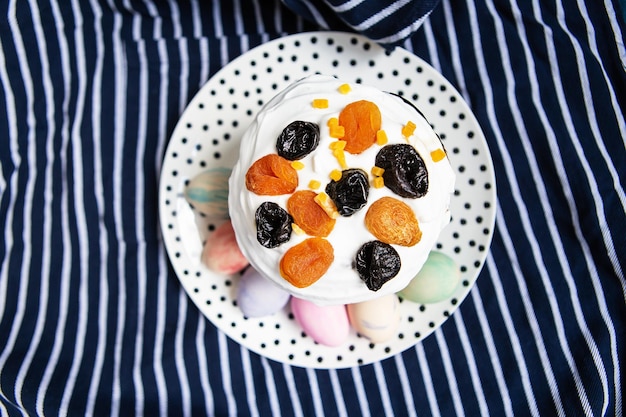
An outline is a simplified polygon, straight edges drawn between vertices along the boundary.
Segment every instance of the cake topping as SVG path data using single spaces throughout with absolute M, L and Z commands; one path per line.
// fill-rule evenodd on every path
M 402 197 L 411 198 L 418 198 L 424 196 L 428 190 L 428 174 L 425 163 L 414 147 L 408 144 L 393 144 L 382 147 L 378 153 L 375 160 L 375 165 L 384 169 L 383 177 L 385 185 L 396 194 Z
M 315 198 L 317 195 L 314 191 L 306 190 L 302 190 L 296 192 L 290 196 L 287 202 L 287 210 L 293 218 L 295 223 L 305 232 L 311 236 L 325 237 L 329 235 L 335 224 L 336 220 L 328 216 L 325 210 L 316 203 Z
M 287 125 L 278 137 L 276 146 L 278 155 L 284 158 L 292 161 L 301 159 L 313 151 L 318 146 L 320 138 L 320 133 L 319 126 L 314 123 L 302 121 L 294 121 Z
M 292 193 L 296 188 L 298 184 L 298 175 L 295 169 L 291 165 L 289 161 L 276 154 L 268 154 L 255 161 L 250 167 L 246 174 L 246 188 L 250 191 L 258 195 L 279 195 Z
M 396 250 L 390 245 L 380 241 L 375 240 L 366 243 L 358 250 L 355 263 L 356 269 L 360 277 L 371 291 L 377 291 L 388 281 L 397 275 L 401 266 L 401 262 L 400 257 Z
M 280 261 L 280 272 L 282 277 L 294 286 L 298 288 L 304 288 L 310 286 L 322 277 L 326 272 L 334 260 L 334 251 L 332 246 L 326 239 L 318 237 L 313 237 L 305 240 L 286 251 Z
M 410 247 L 416 245 L 421 239 L 422 234 L 418 222 L 412 209 L 404 202 L 395 198 L 389 197 L 383 197 L 371 204 L 365 216 L 365 224 L 368 230 L 378 239 L 386 243 Z
M 341 177 L 337 180 L 332 180 L 326 186 L 325 191 L 334 202 L 338 212 L 342 216 L 347 217 L 352 215 L 366 205 L 369 192 L 369 183 L 367 175 L 362 169 L 348 169 L 341 172 Z
M 350 103 L 343 108 L 339 115 L 339 125 L 343 126 L 345 130 L 345 134 L 343 138 L 347 143 L 345 150 L 352 154 L 359 154 L 366 150 L 376 142 L 377 134 L 381 127 L 381 114 L 377 105 L 372 102 L 365 100 L 361 100 Z
M 403 126 L 402 130 L 402 134 L 406 139 L 414 134 L 416 128 L 416 124 L 411 121 L 409 121 Z
M 263 246 L 267 248 L 274 248 L 288 241 L 291 235 L 293 219 L 291 215 L 277 204 L 273 202 L 264 202 L 256 209 L 255 216 L 257 235 L 257 241 Z

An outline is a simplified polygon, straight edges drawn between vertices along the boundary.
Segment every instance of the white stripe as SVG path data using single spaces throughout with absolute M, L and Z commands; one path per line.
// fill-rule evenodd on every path
M 356 367 L 351 368 L 352 377 L 359 404 L 360 409 L 363 416 L 369 416 L 370 414 L 369 406 L 366 393 L 364 387 L 363 382 L 363 378 L 360 372 L 360 368 Z
M 193 34 L 195 39 L 201 39 L 203 36 L 202 21 L 200 11 L 199 0 L 191 0 L 192 19 L 193 25 Z
M 438 330 L 434 332 L 438 347 L 440 356 L 444 369 L 450 393 L 452 398 L 452 402 L 455 409 L 455 413 L 457 416 L 461 416 L 465 415 L 455 374 L 447 344 L 443 335 L 443 332 L 440 327 Z
M 167 300 L 168 293 L 167 288 L 167 284 L 169 279 L 167 261 L 163 245 L 159 245 L 159 261 L 160 265 L 157 285 L 158 291 L 158 304 L 157 319 L 155 333 L 155 343 L 153 364 L 159 404 L 161 415 L 166 415 L 168 411 L 168 400 L 167 385 L 163 368 L 163 345 L 165 338 L 166 328 Z M 158 141 L 159 145 L 155 163 L 158 172 L 160 172 L 161 157 L 166 135 L 166 116 L 168 107 L 169 71 L 169 57 L 163 40 L 157 40 L 157 46 L 160 64 L 159 104 Z
M 224 36 L 222 21 L 220 2 L 218 1 L 211 2 L 212 6 L 212 11 L 213 17 L 212 21 L 214 28 L 214 34 L 217 39 L 223 38 Z
M 115 84 L 114 93 L 114 118 L 113 122 L 114 154 L 112 179 L 113 185 L 113 216 L 115 220 L 115 236 L 118 243 L 117 274 L 118 289 L 117 304 L 117 317 L 114 347 L 113 364 L 113 377 L 111 415 L 116 417 L 120 412 L 121 388 L 121 371 L 122 351 L 127 301 L 125 267 L 124 263 L 126 256 L 126 241 L 124 234 L 122 217 L 124 197 L 122 190 L 125 121 L 126 79 L 125 67 L 126 59 L 120 35 L 122 23 L 120 13 L 114 13 L 113 34 L 112 33 Z M 112 10 L 116 9 L 111 0 L 107 0 Z
M 205 343 L 206 323 L 206 319 L 203 317 L 198 320 L 198 324 L 196 334 L 196 350 L 198 362 L 198 370 L 203 396 L 206 406 L 205 413 L 207 417 L 215 414 L 215 408 L 214 399 L 208 375 L 207 349 Z
M 337 13 L 342 13 L 349 10 L 353 9 L 361 4 L 365 0 L 349 0 L 344 3 L 338 6 L 331 6 L 332 9 Z
M 437 42 L 435 39 L 434 33 L 429 18 L 424 23 L 422 30 L 424 31 L 426 42 L 429 53 L 429 58 L 430 64 L 440 72 L 441 72 L 441 65 L 438 53 L 437 52 Z M 406 43 L 411 44 L 410 40 L 407 39 Z
M 421 373 L 431 413 L 433 417 L 439 417 L 441 416 L 431 374 L 428 365 L 428 360 L 425 353 L 424 348 L 422 343 L 417 343 L 415 347 L 415 352 L 416 352 Z
M 108 273 L 108 229 L 104 222 L 105 210 L 103 183 L 103 175 L 101 163 L 102 152 L 101 147 L 101 97 L 103 65 L 105 51 L 101 24 L 102 12 L 98 0 L 90 0 L 91 7 L 94 15 L 93 27 L 95 32 L 96 46 L 96 57 L 92 83 L 92 130 L 94 170 L 94 192 L 97 208 L 99 232 L 100 263 L 99 278 L 98 323 L 98 342 L 96 350 L 93 377 L 93 381 L 98 381 L 98 384 L 91 384 L 89 388 L 85 415 L 93 415 L 101 378 L 109 336 L 107 331 L 109 298 Z
M 325 20 L 322 15 L 317 9 L 314 5 L 310 4 L 311 3 L 307 0 L 301 0 L 300 2 L 306 6 L 306 7 L 309 11 L 316 24 L 322 28 L 328 29 L 330 28 L 328 24 Z
M 179 39 L 183 37 L 182 27 L 180 17 L 180 10 L 176 1 L 168 0 L 168 3 L 170 7 L 171 15 L 171 20 L 173 27 L 173 35 L 174 39 Z
M 222 378 L 222 384 L 228 408 L 228 415 L 232 416 L 237 415 L 237 407 L 233 390 L 229 364 L 230 364 L 228 352 L 228 348 L 226 336 L 223 332 L 219 331 L 217 332 L 218 338 L 218 345 L 220 360 L 220 366 Z
M 399 10 L 399 9 L 412 2 L 412 0 L 398 0 L 379 11 L 365 20 L 361 23 L 355 26 L 353 25 L 349 25 L 356 30 L 361 32 L 370 29 L 370 28 Z
M 266 387 L 267 387 L 268 393 L 269 402 L 272 416 L 280 416 L 280 404 L 277 393 L 276 385 L 271 367 L 266 357 L 260 356 L 260 361 L 264 371 Z
M 257 398 L 255 388 L 255 384 L 250 358 L 250 351 L 242 345 L 239 345 L 242 365 L 242 370 L 246 392 L 246 398 L 249 412 L 252 417 L 259 417 L 257 402 Z
M 52 217 L 51 208 L 52 198 L 44 198 L 43 232 L 41 261 L 42 265 L 38 306 L 35 327 L 26 353 L 17 371 L 14 385 L 15 401 L 20 408 L 24 408 L 22 397 L 23 389 L 26 377 L 32 363 L 33 358 L 41 342 L 42 334 L 46 324 L 46 318 L 50 280 L 51 248 L 51 237 Z M 37 6 L 32 4 L 31 0 L 29 6 L 32 12 L 33 26 L 37 43 L 38 54 L 40 58 L 46 115 L 47 130 L 45 139 L 46 149 L 46 165 L 44 177 L 45 187 L 45 196 L 52 196 L 52 174 L 55 161 L 54 154 L 54 135 L 56 128 L 54 116 L 54 90 L 50 76 L 50 68 L 48 62 L 46 38 L 43 32 L 40 17 Z M 63 27 L 58 22 L 55 27 Z
M 144 41 L 137 41 L 137 49 L 139 64 L 139 104 L 137 122 L 138 126 L 137 137 L 135 169 L 136 188 L 135 203 L 135 232 L 137 244 L 137 328 L 135 336 L 135 343 L 133 367 L 133 384 L 135 395 L 135 415 L 142 415 L 144 411 L 145 396 L 142 378 L 142 358 L 144 346 L 147 283 L 146 246 L 144 231 L 146 227 L 144 215 L 144 192 L 145 188 L 143 168 L 143 158 L 145 154 L 148 118 L 147 111 L 149 100 L 149 93 L 148 76 L 149 66 L 146 55 Z M 133 26 L 139 28 L 140 24 L 135 21 Z
M 31 73 L 28 67 L 26 52 L 15 14 L 15 1 L 10 1 L 8 13 L 9 26 L 15 40 L 16 53 L 18 57 L 20 70 L 22 74 L 26 96 L 26 118 L 28 129 L 27 165 L 29 174 L 26 184 L 24 199 L 24 206 L 23 215 L 24 227 L 21 238 L 24 245 L 22 261 L 20 271 L 19 290 L 17 298 L 17 308 L 7 340 L 0 356 L 0 375 L 9 356 L 14 348 L 19 333 L 21 329 L 26 309 L 26 300 L 29 287 L 29 273 L 32 249 L 30 244 L 32 235 L 32 226 L 29 220 L 32 216 L 32 204 L 34 192 L 34 187 L 37 175 L 35 150 L 36 138 L 36 120 L 34 116 L 34 96 Z M 14 392 L 15 397 L 19 402 L 21 393 Z
M 393 356 L 393 359 L 396 363 L 396 367 L 398 370 L 398 376 L 402 391 L 402 395 L 401 398 L 403 398 L 405 402 L 407 411 L 407 416 L 417 416 L 416 408 L 415 404 L 413 400 L 413 394 L 411 390 L 411 384 L 409 376 L 408 376 L 406 367 L 403 360 L 403 356 L 399 354 Z
M 163 245 L 158 245 L 159 258 L 159 272 L 157 280 L 157 313 L 155 331 L 155 344 L 152 363 L 157 391 L 157 399 L 159 406 L 159 415 L 166 416 L 168 412 L 168 399 L 167 386 L 164 374 L 163 365 L 163 347 L 165 339 L 167 306 L 167 283 L 170 278 L 168 274 L 168 263 Z
M 313 404 L 316 416 L 324 416 L 324 412 L 323 407 L 321 400 L 320 395 L 316 395 L 320 392 L 317 377 L 314 369 L 310 368 L 306 368 L 306 372 L 308 381 L 310 386 L 311 393 L 311 397 Z
M 174 339 L 175 345 L 174 360 L 177 372 L 178 379 L 176 382 L 173 377 L 168 380 L 169 385 L 173 386 L 177 381 L 180 388 L 183 417 L 190 417 L 192 413 L 191 406 L 191 401 L 190 384 L 185 365 L 185 350 L 184 346 L 185 332 L 185 323 L 188 307 L 188 298 L 186 293 L 181 290 L 178 294 L 178 317 Z M 164 415 L 167 414 L 167 410 L 163 410 Z
M 259 4 L 259 0 L 253 0 L 253 9 L 255 18 L 255 22 L 256 32 L 260 34 L 263 40 L 263 42 L 267 42 L 269 39 L 269 35 L 266 30 L 261 11 L 261 5 Z
M 481 329 L 483 335 L 494 374 L 506 416 L 514 416 L 510 394 L 507 385 L 507 381 L 503 373 L 503 367 L 498 355 L 492 332 L 490 328 L 479 291 L 470 291 L 470 295 L 474 304 Z M 527 399 L 533 403 L 529 405 L 531 412 L 536 411 L 532 415 L 539 416 L 534 399 L 531 392 L 526 363 L 521 352 L 517 336 L 513 330 L 514 337 L 509 336 L 509 341 L 513 347 L 513 352 L 516 357 L 516 361 L 517 367 L 522 369 L 520 376 Z M 507 310 L 502 312 L 502 319 L 509 333 L 512 324 L 508 310 L 508 306 L 500 307 Z M 496 296 L 502 295 L 498 293 L 498 287 L 501 291 L 501 284 L 496 273 L 491 273 L 491 281 L 497 281 L 494 285 Z M 463 326 L 463 330 L 460 334 L 462 339 L 469 339 Z M 500 302 L 499 298 L 496 299 Z
M 618 51 L 619 57 L 622 62 L 622 68 L 626 71 L 626 49 L 622 32 L 621 32 L 619 19 L 623 17 L 623 10 L 620 16 L 616 11 L 611 0 L 605 0 L 604 3 L 607 13 L 607 17 L 610 21 L 612 30 L 614 34 L 616 47 Z M 585 19 L 588 32 L 594 32 L 592 25 Z M 579 7 L 586 8 L 584 4 L 579 0 L 578 1 Z M 620 3 L 623 9 L 625 3 L 621 2 Z M 626 137 L 626 135 L 622 131 L 622 137 Z M 615 104 L 614 102 L 614 107 L 619 108 Z M 603 60 L 598 59 L 599 63 Z M 597 55 L 597 49 L 594 49 Z
M 380 362 L 374 362 L 373 366 L 381 399 L 383 406 L 384 411 L 385 409 L 385 415 L 390 416 L 394 414 L 393 407 L 392 407 L 388 389 L 387 387 L 385 375 Z
M 294 415 L 298 417 L 302 417 L 303 415 L 302 405 L 301 405 L 297 387 L 296 386 L 292 370 L 292 368 L 286 364 L 283 363 L 282 367 L 287 387 L 293 408 Z

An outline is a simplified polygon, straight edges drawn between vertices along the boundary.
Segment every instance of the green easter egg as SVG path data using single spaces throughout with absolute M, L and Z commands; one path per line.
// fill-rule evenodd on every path
M 431 251 L 423 267 L 404 289 L 397 293 L 400 297 L 420 304 L 435 303 L 447 299 L 452 295 L 458 286 L 460 281 L 460 270 L 452 258 L 438 251 Z
M 185 188 L 185 197 L 187 201 L 194 209 L 210 218 L 225 219 L 229 218 L 228 207 L 228 181 L 230 176 L 231 170 L 227 168 L 215 168 L 204 171 L 192 178 Z

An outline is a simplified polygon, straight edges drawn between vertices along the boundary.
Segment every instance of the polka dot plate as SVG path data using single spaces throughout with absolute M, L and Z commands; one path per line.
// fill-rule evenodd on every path
M 193 302 L 214 325 L 239 344 L 270 359 L 296 366 L 316 368 L 343 368 L 372 363 L 402 352 L 418 343 L 442 325 L 468 294 L 482 268 L 491 240 L 495 219 L 495 181 L 492 161 L 481 129 L 467 104 L 449 82 L 423 60 L 399 47 L 389 54 L 376 44 L 358 35 L 336 32 L 310 32 L 285 37 L 263 44 L 238 57 L 215 74 L 201 89 L 186 108 L 172 134 L 162 165 L 159 204 L 163 236 L 172 265 L 182 285 Z M 239 275 L 225 276 L 209 271 L 200 261 L 203 243 L 218 224 L 198 215 L 185 200 L 184 189 L 190 179 L 210 167 L 232 168 L 238 156 L 239 139 L 262 105 L 292 82 L 316 72 L 336 76 L 348 82 L 363 83 L 403 96 L 417 105 L 441 137 L 457 175 L 456 189 L 451 204 L 452 220 L 440 236 L 437 249 L 453 257 L 461 269 L 462 283 L 450 298 L 439 303 L 422 305 L 407 301 L 401 302 L 402 320 L 397 336 L 386 342 L 373 344 L 353 331 L 348 342 L 339 347 L 327 347 L 316 343 L 301 331 L 287 307 L 274 315 L 256 319 L 243 317 L 235 298 Z

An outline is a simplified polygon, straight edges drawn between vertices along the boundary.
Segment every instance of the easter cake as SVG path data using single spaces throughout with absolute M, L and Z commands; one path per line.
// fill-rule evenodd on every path
M 401 97 L 361 84 L 347 83 L 330 76 L 312 75 L 292 84 L 266 104 L 242 137 L 239 158 L 229 179 L 228 207 L 237 242 L 244 256 L 259 273 L 296 297 L 322 305 L 352 304 L 373 299 L 403 290 L 422 268 L 442 229 L 450 221 L 449 202 L 454 189 L 455 176 L 442 143 L 424 116 L 412 105 Z

